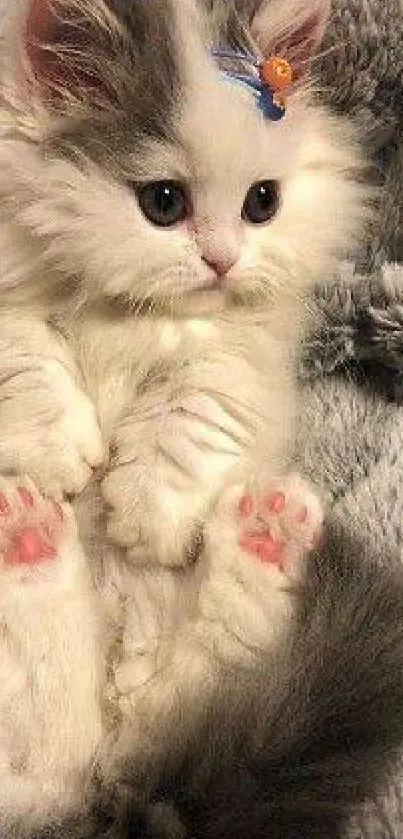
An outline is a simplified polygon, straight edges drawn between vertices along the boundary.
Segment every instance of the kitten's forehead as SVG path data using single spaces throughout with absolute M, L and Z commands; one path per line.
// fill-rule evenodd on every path
M 184 2 L 177 10 L 177 31 L 181 44 L 182 77 L 184 81 L 181 92 L 180 117 L 177 129 L 181 142 L 188 154 L 192 170 L 196 180 L 204 180 L 211 187 L 215 182 L 218 195 L 226 181 L 233 186 L 236 178 L 241 191 L 253 180 L 266 177 L 281 178 L 287 171 L 295 151 L 298 135 L 295 129 L 298 124 L 293 108 L 284 120 L 275 123 L 265 119 L 251 90 L 224 74 L 213 57 L 208 40 L 208 28 L 202 18 L 196 18 L 190 13 L 191 7 Z
M 205 189 L 218 203 L 227 201 L 228 195 L 234 195 L 239 191 L 239 200 L 253 182 L 265 179 L 282 179 L 288 175 L 295 159 L 298 142 L 299 119 L 293 108 L 281 122 L 271 122 L 264 118 L 252 93 L 240 84 L 229 82 L 213 63 L 201 79 L 194 78 L 193 86 L 184 102 L 179 128 L 179 132 L 188 157 L 192 176 L 200 190 Z

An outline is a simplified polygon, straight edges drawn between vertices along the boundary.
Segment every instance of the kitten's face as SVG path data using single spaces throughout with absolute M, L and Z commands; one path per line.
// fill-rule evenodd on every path
M 38 231 L 47 223 L 44 214 L 52 213 L 52 258 L 57 271 L 80 279 L 80 297 L 93 301 L 108 298 L 139 312 L 167 312 L 175 314 L 197 314 L 240 305 L 274 305 L 278 294 L 290 290 L 298 293 L 316 272 L 325 270 L 334 249 L 345 237 L 355 211 L 356 192 L 344 176 L 345 167 L 356 164 L 349 146 L 344 146 L 329 120 L 308 105 L 306 95 L 300 92 L 291 97 L 286 117 L 278 123 L 264 119 L 248 89 L 224 79 L 197 31 L 179 16 L 167 35 L 178 41 L 169 53 L 181 64 L 176 77 L 183 79 L 166 110 L 167 130 L 139 134 L 133 118 L 132 102 L 110 121 L 69 132 L 68 144 L 74 155 L 57 152 L 67 143 L 62 131 L 60 147 L 56 141 L 47 157 L 29 150 L 33 178 L 40 179 L 41 190 L 36 189 L 36 215 Z M 161 117 L 161 102 L 154 101 Z M 78 150 L 79 164 L 73 161 Z
M 80 200 L 79 214 L 87 219 L 86 231 L 103 251 L 107 270 L 102 277 L 102 291 L 109 296 L 125 297 L 147 312 L 149 305 L 175 311 L 198 312 L 251 302 L 258 296 L 269 301 L 276 290 L 281 269 L 282 241 L 292 247 L 292 240 L 286 231 L 291 226 L 290 209 L 295 213 L 300 177 L 297 171 L 295 121 L 307 119 L 302 110 L 280 124 L 267 124 L 257 109 L 252 95 L 236 85 L 227 84 L 213 67 L 209 82 L 202 79 L 199 92 L 183 109 L 176 126 L 176 144 L 151 143 L 136 159 L 126 152 L 115 156 L 114 165 L 121 168 L 121 175 L 105 179 L 105 173 L 91 172 L 87 188 L 92 207 L 100 205 L 99 215 L 90 215 L 86 209 L 87 195 Z M 111 251 L 120 254 L 117 270 L 111 270 Z M 310 202 L 306 193 L 302 200 Z

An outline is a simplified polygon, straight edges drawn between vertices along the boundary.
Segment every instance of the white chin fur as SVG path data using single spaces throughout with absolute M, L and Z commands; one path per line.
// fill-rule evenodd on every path
M 175 300 L 174 309 L 181 315 L 186 315 L 191 316 L 203 314 L 212 314 L 224 311 L 228 306 L 227 294 L 223 289 L 208 289 L 196 290 Z

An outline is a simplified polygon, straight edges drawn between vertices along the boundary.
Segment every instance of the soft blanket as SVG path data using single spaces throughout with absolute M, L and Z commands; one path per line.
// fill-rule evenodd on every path
M 326 34 L 318 69 L 326 98 L 336 110 L 357 117 L 364 129 L 380 191 L 375 223 L 370 230 L 364 250 L 353 263 L 341 266 L 340 273 L 314 294 L 313 307 L 320 315 L 319 323 L 305 346 L 300 374 L 305 414 L 300 436 L 299 447 L 305 470 L 332 494 L 331 518 L 344 521 L 351 535 L 364 539 L 379 563 L 402 563 L 403 557 L 403 263 L 403 202 L 403 0 L 333 0 L 332 22 Z M 364 814 L 358 814 L 350 833 L 354 839 L 400 839 L 403 835 L 403 763 L 396 767 L 395 781 Z
M 343 266 L 339 276 L 315 294 L 313 303 L 320 315 L 319 323 L 306 346 L 300 376 L 305 410 L 299 445 L 305 471 L 332 495 L 330 517 L 345 524 L 339 535 L 347 532 L 349 539 L 365 542 L 369 552 L 380 563 L 402 563 L 403 556 L 403 266 L 386 265 L 370 275 L 359 275 L 351 265 Z M 366 813 L 358 815 L 351 836 L 375 839 L 401 839 L 403 832 L 403 767 L 397 767 L 395 782 Z

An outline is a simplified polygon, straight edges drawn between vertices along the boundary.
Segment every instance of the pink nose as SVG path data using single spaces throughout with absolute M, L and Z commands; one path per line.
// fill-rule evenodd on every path
M 219 255 L 204 256 L 202 257 L 204 262 L 211 268 L 212 268 L 219 277 L 225 276 L 231 269 L 237 261 L 237 257 L 233 254 L 223 254 Z

